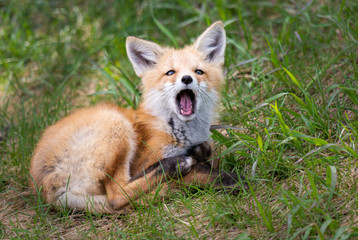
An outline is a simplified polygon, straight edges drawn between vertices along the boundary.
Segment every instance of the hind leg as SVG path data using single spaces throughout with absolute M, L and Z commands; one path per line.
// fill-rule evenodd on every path
M 241 188 L 247 189 L 247 185 L 245 181 L 244 177 L 236 175 L 238 174 L 223 171 L 219 171 L 212 168 L 209 164 L 205 163 L 199 163 L 193 166 L 191 171 L 186 175 L 181 178 L 179 178 L 177 183 L 181 184 L 203 186 L 201 187 L 212 186 L 218 189 L 222 189 L 228 192 L 237 193 Z
M 114 180 L 108 187 L 107 193 L 108 192 L 112 191 L 112 194 L 108 194 L 108 202 L 110 206 L 113 210 L 118 210 L 129 204 L 130 202 L 135 200 L 139 198 L 143 193 L 148 193 L 154 189 L 157 185 L 166 180 L 166 178 L 177 178 L 186 174 L 188 174 L 192 167 L 195 162 L 193 158 L 189 156 L 180 155 L 182 156 L 166 158 L 159 161 L 150 167 L 145 171 L 131 178 L 126 185 L 116 184 Z

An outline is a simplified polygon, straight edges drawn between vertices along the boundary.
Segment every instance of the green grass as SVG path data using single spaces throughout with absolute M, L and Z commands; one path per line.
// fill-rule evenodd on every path
M 10 0 L 0 2 L 0 206 L 0 238 L 43 239 L 51 238 L 80 239 L 96 238 L 163 239 L 187 238 L 194 239 L 351 239 L 358 237 L 358 150 L 358 24 L 358 3 L 354 1 L 215 1 L 191 2 L 179 0 L 171 1 L 50 1 Z M 225 68 L 228 76 L 223 91 L 221 123 L 243 128 L 214 131 L 213 137 L 217 142 L 217 154 L 221 159 L 221 168 L 244 175 L 249 181 L 251 189 L 236 196 L 209 190 L 192 188 L 170 193 L 164 198 L 158 196 L 153 200 L 143 198 L 147 206 L 137 205 L 136 210 L 120 216 L 100 216 L 83 213 L 61 212 L 30 192 L 28 186 L 28 170 L 32 151 L 43 130 L 74 109 L 104 101 L 114 102 L 124 107 L 136 107 L 140 99 L 139 79 L 135 75 L 125 54 L 125 38 L 130 35 L 173 46 L 191 43 L 212 22 L 220 19 L 224 21 L 228 39 Z

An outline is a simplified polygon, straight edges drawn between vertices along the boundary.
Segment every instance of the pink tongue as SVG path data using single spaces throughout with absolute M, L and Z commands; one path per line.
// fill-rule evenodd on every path
M 191 115 L 193 112 L 192 106 L 192 102 L 190 96 L 186 94 L 184 94 L 181 96 L 180 103 L 180 109 L 181 107 L 180 111 L 182 115 Z

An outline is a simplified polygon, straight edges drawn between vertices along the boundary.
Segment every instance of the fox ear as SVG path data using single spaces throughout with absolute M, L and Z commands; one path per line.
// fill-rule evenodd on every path
M 217 21 L 208 28 L 198 37 L 193 46 L 198 50 L 202 52 L 206 56 L 205 60 L 214 63 L 219 64 L 223 64 L 224 60 L 226 41 L 226 36 L 223 24 L 221 21 Z
M 132 64 L 137 76 L 142 77 L 147 70 L 155 65 L 160 57 L 165 51 L 158 45 L 152 42 L 133 37 L 129 36 L 126 40 L 126 46 L 127 54 Z

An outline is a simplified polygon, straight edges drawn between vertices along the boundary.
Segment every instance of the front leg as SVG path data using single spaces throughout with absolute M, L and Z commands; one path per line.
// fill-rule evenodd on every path
M 211 158 L 212 153 L 212 149 L 209 143 L 207 142 L 203 142 L 203 143 L 192 146 L 188 151 L 188 155 L 192 156 L 193 157 L 198 161 L 200 162 L 204 162 Z
M 158 162 L 159 163 L 158 170 L 158 174 L 162 174 L 162 173 L 172 178 L 183 176 L 189 173 L 193 165 L 194 165 L 198 162 L 191 156 L 181 155 L 179 156 L 166 158 Z
M 193 166 L 189 174 L 185 175 L 180 181 L 187 184 L 193 184 L 203 186 L 213 185 L 216 188 L 221 188 L 226 190 L 230 189 L 235 193 L 242 187 L 246 189 L 248 188 L 247 184 L 243 176 L 238 176 L 237 174 L 223 171 L 218 171 L 217 167 L 211 166 L 208 161 L 212 155 L 212 152 L 210 144 L 206 142 L 201 143 L 192 147 L 188 150 L 188 154 L 197 160 L 199 162 L 194 166 Z
M 219 164 L 220 158 L 216 158 L 210 159 L 212 156 L 213 151 L 212 150 L 212 142 L 211 144 L 208 142 L 203 142 L 203 143 L 196 145 L 192 146 L 188 151 L 188 154 L 192 156 L 199 162 L 204 162 L 209 163 L 212 167 L 213 169 L 217 169 L 219 168 Z M 207 160 L 211 159 L 210 160 L 210 161 Z

